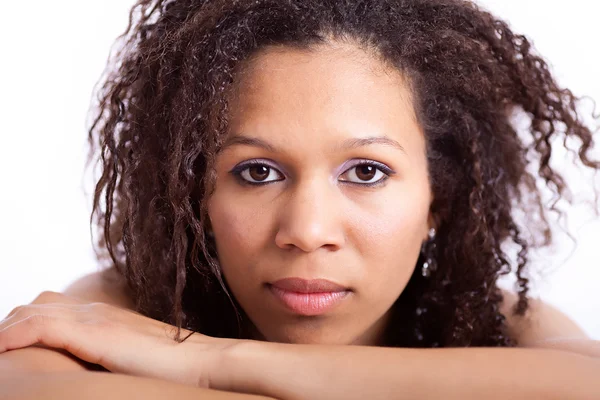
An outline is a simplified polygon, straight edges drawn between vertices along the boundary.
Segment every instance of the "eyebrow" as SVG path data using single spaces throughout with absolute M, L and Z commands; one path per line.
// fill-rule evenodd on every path
M 344 140 L 341 144 L 333 149 L 335 151 L 349 150 L 376 144 L 396 148 L 406 153 L 404 147 L 396 141 L 386 136 L 371 136 L 373 137 L 359 138 L 353 138 Z M 221 150 L 223 150 L 231 146 L 238 145 L 242 145 L 258 147 L 274 153 L 280 152 L 276 147 L 261 139 L 242 135 L 234 135 L 226 141 Z

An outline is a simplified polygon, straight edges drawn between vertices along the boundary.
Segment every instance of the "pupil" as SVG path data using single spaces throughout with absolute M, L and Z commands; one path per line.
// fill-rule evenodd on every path
M 255 166 L 250 168 L 250 175 L 254 180 L 259 181 L 263 180 L 267 178 L 269 174 L 269 168 L 265 166 Z
M 376 168 L 374 166 L 368 165 L 362 165 L 364 166 L 359 166 L 357 169 L 357 177 L 362 180 L 369 180 L 373 178 L 376 172 Z

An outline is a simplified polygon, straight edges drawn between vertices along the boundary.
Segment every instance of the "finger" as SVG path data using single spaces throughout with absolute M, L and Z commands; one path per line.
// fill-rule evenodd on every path
M 125 373 L 143 369 L 144 365 L 136 365 L 140 356 L 138 348 L 143 347 L 152 350 L 159 342 L 154 335 L 147 336 L 118 321 L 111 311 L 111 307 L 101 303 L 90 303 L 81 305 L 61 305 L 57 308 L 50 305 L 29 306 L 29 313 L 36 307 L 38 313 L 27 316 L 23 315 L 0 331 L 0 353 L 7 351 L 40 344 L 53 348 L 65 350 L 81 360 L 100 365 L 112 372 L 121 372 Z
M 105 319 L 105 315 L 99 313 L 95 303 L 81 305 L 69 304 L 52 304 L 30 305 L 20 307 L 8 318 L 0 322 L 0 332 L 4 332 L 3 340 L 7 343 L 11 343 L 19 348 L 25 347 L 37 343 L 43 343 L 45 337 L 36 337 L 35 335 L 54 333 L 55 328 L 60 327 L 51 325 L 47 327 L 47 321 L 53 322 L 54 321 L 70 323 L 74 326 L 79 323 L 80 324 L 93 325 L 95 321 L 99 322 Z M 23 336 L 20 330 L 23 327 L 28 327 L 32 325 L 32 329 Z M 51 343 L 47 343 L 50 347 L 60 347 L 51 345 Z M 30 342 L 35 339 L 39 340 L 36 342 Z M 20 329 L 9 329 L 16 327 Z M 48 340 L 53 340 L 51 336 Z
M 150 376 L 156 372 L 156 363 L 147 361 L 152 359 L 160 363 L 159 374 L 168 374 L 173 366 L 163 361 L 170 357 L 177 345 L 167 333 L 175 327 L 101 303 L 87 303 L 82 305 L 60 304 L 48 304 L 24 306 L 0 327 L 0 353 L 37 344 L 41 344 L 52 348 L 62 349 L 85 361 L 100 365 L 113 372 Z M 187 341 L 195 341 L 199 339 L 193 336 Z M 191 332 L 184 329 L 183 334 Z
M 100 364 L 109 369 L 106 365 L 102 364 L 104 347 L 103 342 L 97 332 L 97 327 L 92 323 L 86 323 L 78 322 L 63 313 L 62 317 L 45 314 L 34 314 L 14 322 L 0 330 L 0 353 L 39 344 L 53 348 L 62 349 L 85 361 L 96 364 Z
M 14 315 L 15 314 L 21 311 L 22 308 L 26 306 L 17 306 L 5 317 L 3 321 L 8 319 Z
M 20 320 L 36 314 L 45 314 L 51 316 L 61 316 L 61 314 L 67 313 L 82 312 L 79 305 L 65 304 L 59 303 L 61 304 L 51 304 L 29 305 L 20 306 L 13 309 L 9 315 L 4 320 L 0 321 L 0 330 Z
M 84 304 L 83 302 L 75 298 L 60 293 L 49 291 L 44 291 L 35 298 L 30 304 L 26 305 L 21 305 L 14 308 L 4 319 L 8 318 L 12 316 L 24 307 L 27 307 L 32 305 L 53 304 Z

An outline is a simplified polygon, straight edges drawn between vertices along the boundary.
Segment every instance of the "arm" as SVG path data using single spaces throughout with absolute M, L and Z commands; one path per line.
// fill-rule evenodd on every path
M 324 398 L 388 398 L 411 399 L 433 398 L 456 399 L 527 399 L 534 398 L 553 399 L 600 398 L 600 342 L 590 340 L 580 327 L 557 309 L 537 299 L 530 299 L 530 308 L 524 317 L 513 316 L 511 310 L 519 298 L 514 293 L 504 292 L 502 311 L 507 317 L 507 326 L 512 336 L 517 337 L 520 345 L 529 349 L 475 348 L 461 349 L 392 349 L 361 347 L 298 346 L 249 342 L 236 347 L 228 362 L 240 369 L 231 373 L 224 385 L 230 384 L 237 385 L 250 392 L 266 393 L 283 399 Z M 235 381 L 239 373 L 244 382 Z M 253 364 L 254 369 L 245 367 Z
M 60 349 L 47 348 L 41 345 L 37 345 L 0 354 L 0 399 L 22 400 L 53 399 L 104 399 L 109 397 L 113 400 L 136 398 L 159 399 L 175 396 L 178 400 L 193 399 L 268 399 L 265 397 L 198 388 L 157 379 L 145 378 L 119 374 L 92 372 L 86 370 L 102 368 L 85 362 Z M 85 276 L 72 284 L 65 290 L 65 294 L 79 300 L 108 303 L 122 308 L 132 308 L 132 304 L 121 285 L 115 281 L 109 270 Z
M 91 400 L 95 399 L 128 400 L 133 398 L 156 399 L 175 398 L 179 400 L 213 399 L 218 400 L 253 400 L 268 399 L 264 397 L 196 388 L 166 381 L 116 374 L 97 372 L 81 371 L 77 372 L 44 374 L 19 374 L 3 373 L 0 379 L 0 399 L 23 400 L 52 399 L 70 400 L 81 399 Z
M 250 393 L 259 393 L 285 400 L 308 399 L 444 399 L 449 400 L 492 399 L 587 399 L 598 398 L 600 391 L 600 360 L 573 353 L 544 349 L 473 348 L 448 349 L 415 349 L 350 346 L 294 345 L 248 341 L 233 348 L 223 369 L 229 372 L 226 382 L 214 382 L 218 385 L 229 386 L 232 390 Z
M 65 372 L 84 371 L 91 368 L 91 365 L 80 360 L 63 350 L 47 348 L 40 345 L 37 345 L 0 354 L 0 374 L 6 371 L 29 373 L 58 372 Z

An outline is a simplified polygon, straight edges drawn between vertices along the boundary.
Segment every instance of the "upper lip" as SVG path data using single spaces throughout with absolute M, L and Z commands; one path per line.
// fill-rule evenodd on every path
M 322 279 L 318 279 L 308 280 L 300 278 L 285 278 L 272 283 L 272 285 L 280 289 L 301 293 L 318 293 L 335 292 L 346 291 L 347 288 L 330 281 Z

